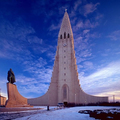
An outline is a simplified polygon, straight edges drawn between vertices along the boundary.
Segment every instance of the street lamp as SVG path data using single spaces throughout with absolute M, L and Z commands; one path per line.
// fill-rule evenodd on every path
M 1 95 L 1 87 L 0 89 L 0 97 Z
M 76 92 L 75 94 L 75 106 L 76 104 Z

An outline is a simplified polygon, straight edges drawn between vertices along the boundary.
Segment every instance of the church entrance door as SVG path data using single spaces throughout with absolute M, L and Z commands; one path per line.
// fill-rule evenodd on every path
M 67 102 L 64 102 L 64 106 L 66 107 L 67 106 Z
M 68 101 L 68 89 L 69 91 L 68 86 L 67 84 L 64 84 L 62 88 L 62 92 L 63 96 L 62 94 L 63 98 L 63 102 L 65 106 L 67 105 Z

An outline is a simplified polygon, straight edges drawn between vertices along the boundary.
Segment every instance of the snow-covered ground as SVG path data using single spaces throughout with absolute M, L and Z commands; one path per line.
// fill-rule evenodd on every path
M 68 108 L 58 109 L 57 111 L 56 107 L 50 107 L 50 111 L 46 111 L 48 110 L 46 108 L 48 107 L 39 106 L 44 109 L 40 110 L 44 112 L 41 112 L 41 113 L 28 116 L 15 119 L 16 120 L 97 120 L 94 118 L 89 117 L 89 114 L 84 114 L 78 113 L 78 111 L 83 110 L 92 110 L 101 109 L 101 110 L 105 109 L 109 109 L 116 108 L 120 109 L 120 107 L 108 107 L 96 106 L 92 106 L 78 107 L 74 107 Z

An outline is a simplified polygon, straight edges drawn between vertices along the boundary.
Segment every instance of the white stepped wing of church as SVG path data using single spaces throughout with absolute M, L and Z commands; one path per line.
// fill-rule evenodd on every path
M 74 47 L 74 43 L 73 34 L 71 26 L 69 17 L 67 11 L 66 11 L 63 18 L 60 30 L 58 36 L 58 42 L 55 60 L 52 74 L 51 81 L 49 88 L 46 94 L 42 96 L 41 97 L 28 99 L 28 103 L 31 105 L 57 105 L 58 103 L 73 104 L 88 104 L 93 103 L 108 102 L 108 97 L 99 97 L 86 94 L 81 88 L 79 82 L 77 68 L 75 54 Z

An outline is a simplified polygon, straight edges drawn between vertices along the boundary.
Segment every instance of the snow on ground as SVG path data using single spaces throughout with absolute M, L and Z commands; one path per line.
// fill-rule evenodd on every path
M 45 111 L 39 114 L 36 114 L 20 118 L 14 119 L 17 120 L 97 120 L 94 118 L 89 117 L 89 114 L 82 114 L 77 112 L 80 110 L 90 110 L 103 109 L 101 110 L 105 109 L 118 108 L 120 109 L 120 107 L 107 107 L 97 106 L 93 106 L 77 107 L 65 108 L 56 110 L 55 111 L 56 107 L 50 107 L 50 111 L 46 111 L 48 110 L 46 108 L 48 107 L 44 107 L 40 106 L 41 108 L 45 108 L 41 110 Z

